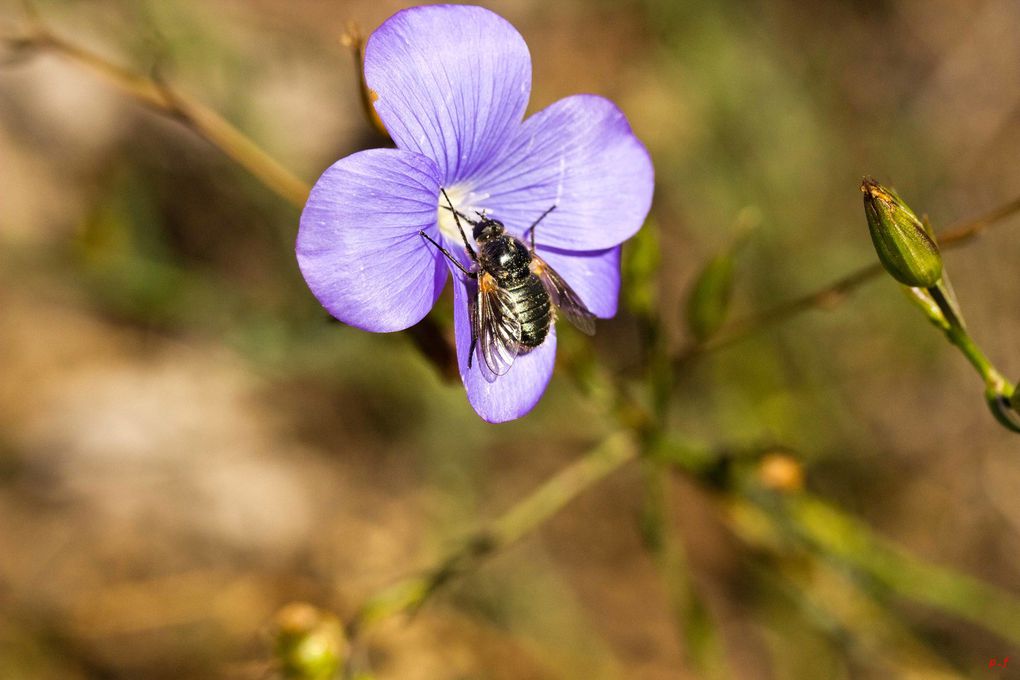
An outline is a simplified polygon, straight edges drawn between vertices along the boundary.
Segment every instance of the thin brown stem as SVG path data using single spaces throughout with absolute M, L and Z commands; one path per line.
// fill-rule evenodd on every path
M 61 55 L 80 65 L 125 94 L 146 106 L 181 123 L 218 148 L 236 163 L 243 167 L 275 193 L 300 209 L 309 195 L 310 187 L 264 151 L 248 137 L 217 113 L 200 102 L 171 88 L 165 83 L 122 67 L 97 54 L 65 40 L 34 21 L 34 27 L 24 36 L 6 38 L 6 42 L 17 51 L 29 52 L 43 50 Z
M 1020 196 L 1013 200 L 985 214 L 950 227 L 944 230 L 938 234 L 938 243 L 943 249 L 958 247 L 974 239 L 989 227 L 1008 218 L 1020 211 Z

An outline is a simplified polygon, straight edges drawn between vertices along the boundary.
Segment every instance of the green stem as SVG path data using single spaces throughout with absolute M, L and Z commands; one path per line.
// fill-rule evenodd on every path
M 944 329 L 947 339 L 958 348 L 980 375 L 985 384 L 985 397 L 989 407 L 996 419 L 1005 427 L 1014 432 L 1020 433 L 1020 415 L 1012 407 L 1010 401 L 1016 388 L 996 368 L 968 333 L 942 282 L 926 290 L 938 306 L 947 323 Z
M 956 307 L 952 302 L 942 282 L 926 290 L 935 302 L 947 324 L 944 330 L 947 337 L 951 343 L 958 347 L 982 378 L 988 388 L 999 387 L 1005 382 L 1001 376 L 981 349 L 974 341 L 968 333 Z
M 984 353 L 965 330 L 957 326 L 952 326 L 946 332 L 948 339 L 957 346 L 983 379 L 987 388 L 1000 390 L 1008 383 L 995 368 Z
M 629 434 L 617 433 L 609 437 L 593 450 L 557 473 L 502 515 L 469 537 L 462 546 L 449 554 L 434 566 L 423 573 L 403 580 L 380 591 L 368 599 L 348 626 L 352 639 L 374 624 L 396 615 L 418 609 L 439 589 L 455 577 L 474 568 L 487 557 L 504 549 L 530 533 L 560 511 L 583 492 L 637 456 L 638 447 Z

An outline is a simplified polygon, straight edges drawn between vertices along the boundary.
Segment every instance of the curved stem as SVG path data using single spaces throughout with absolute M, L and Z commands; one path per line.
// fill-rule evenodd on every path
M 125 94 L 153 110 L 179 121 L 218 148 L 232 160 L 247 170 L 272 191 L 296 207 L 303 207 L 310 190 L 309 185 L 288 170 L 239 130 L 220 115 L 197 100 L 173 90 L 166 84 L 115 64 L 97 54 L 65 40 L 37 24 L 26 36 L 15 38 L 8 37 L 5 41 L 19 50 L 48 50 L 65 57 L 85 68 Z
M 999 372 L 980 347 L 971 337 L 959 316 L 951 296 L 941 282 L 926 291 L 937 306 L 946 323 L 943 329 L 948 340 L 961 351 L 978 373 L 985 384 L 985 400 L 997 421 L 1012 432 L 1020 433 L 1020 415 L 1013 407 L 1011 400 L 1016 388 Z

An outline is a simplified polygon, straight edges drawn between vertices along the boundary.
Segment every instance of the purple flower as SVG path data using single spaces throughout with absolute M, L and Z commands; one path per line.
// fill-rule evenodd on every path
M 518 356 L 507 373 L 490 382 L 483 376 L 479 361 L 467 361 L 471 339 L 468 303 L 474 285 L 418 233 L 423 231 L 471 266 L 450 212 L 441 208 L 440 187 L 445 189 L 459 211 L 472 216 L 478 210 L 502 222 L 517 237 L 552 205 L 557 207 L 536 229 L 537 253 L 562 276 L 598 318 L 615 315 L 619 288 L 620 244 L 639 229 L 650 208 L 654 173 L 648 154 L 617 107 L 605 98 L 583 94 L 565 98 L 524 120 L 531 84 L 530 52 L 519 33 L 501 17 L 481 7 L 444 5 L 411 8 L 397 13 L 376 30 L 366 45 L 365 79 L 377 96 L 375 108 L 398 148 L 358 152 L 335 163 L 318 180 L 302 213 L 296 251 L 300 268 L 312 292 L 333 316 L 350 325 L 377 333 L 402 330 L 420 321 L 434 305 L 452 272 L 454 280 L 455 332 L 460 373 L 471 405 L 489 423 L 520 418 L 536 404 L 552 374 L 556 344 L 555 329 L 539 347 Z

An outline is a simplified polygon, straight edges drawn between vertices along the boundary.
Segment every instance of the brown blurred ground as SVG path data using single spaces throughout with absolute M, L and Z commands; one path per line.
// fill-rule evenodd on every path
M 537 411 L 521 422 L 493 429 L 476 420 L 458 385 L 444 384 L 403 336 L 372 336 L 329 323 L 302 285 L 291 254 L 298 215 L 191 133 L 136 106 L 55 56 L 0 69 L 0 678 L 267 678 L 271 614 L 290 600 L 306 600 L 346 617 L 373 590 L 428 563 L 478 521 L 506 507 L 592 443 L 591 409 L 564 379 L 557 378 Z M 736 315 L 788 298 L 872 260 L 855 183 L 866 172 L 890 183 L 939 226 L 985 211 L 1020 194 L 1020 6 L 1014 0 L 842 2 L 506 2 L 487 4 L 511 20 L 530 43 L 535 69 L 532 111 L 574 92 L 602 93 L 618 101 L 655 158 L 659 181 L 653 217 L 662 232 L 661 305 L 681 342 L 679 303 L 698 263 L 728 242 L 741 209 L 761 216 L 738 286 Z M 828 313 L 812 313 L 694 366 L 674 416 L 691 435 L 721 446 L 764 441 L 782 443 L 807 461 L 808 488 L 853 512 L 918 555 L 1020 592 L 1020 460 L 1016 438 L 996 427 L 980 400 L 980 385 L 963 360 L 926 326 L 888 281 L 878 281 Z M 659 575 L 641 540 L 642 473 L 635 465 L 581 499 L 536 536 L 498 558 L 409 621 L 394 621 L 372 640 L 371 659 L 380 678 L 692 678 Z M 370 30 L 404 3 L 311 1 L 121 2 L 38 2 L 54 29 L 145 73 L 155 62 L 182 89 L 213 106 L 307 179 L 371 139 L 358 109 L 354 71 L 338 38 L 349 19 Z M 716 678 L 888 678 L 895 650 L 879 648 L 850 659 L 752 591 L 733 544 L 702 490 L 677 482 L 673 513 L 727 648 Z M 946 259 L 972 330 L 1003 370 L 1020 377 L 1016 219 Z M 898 605 L 897 612 L 962 677 L 994 677 L 987 659 L 1020 655 L 995 636 L 923 608 Z M 600 326 L 596 347 L 605 362 L 633 371 L 635 321 L 625 314 Z M 0 19 L 15 23 L 18 7 L 9 2 Z

